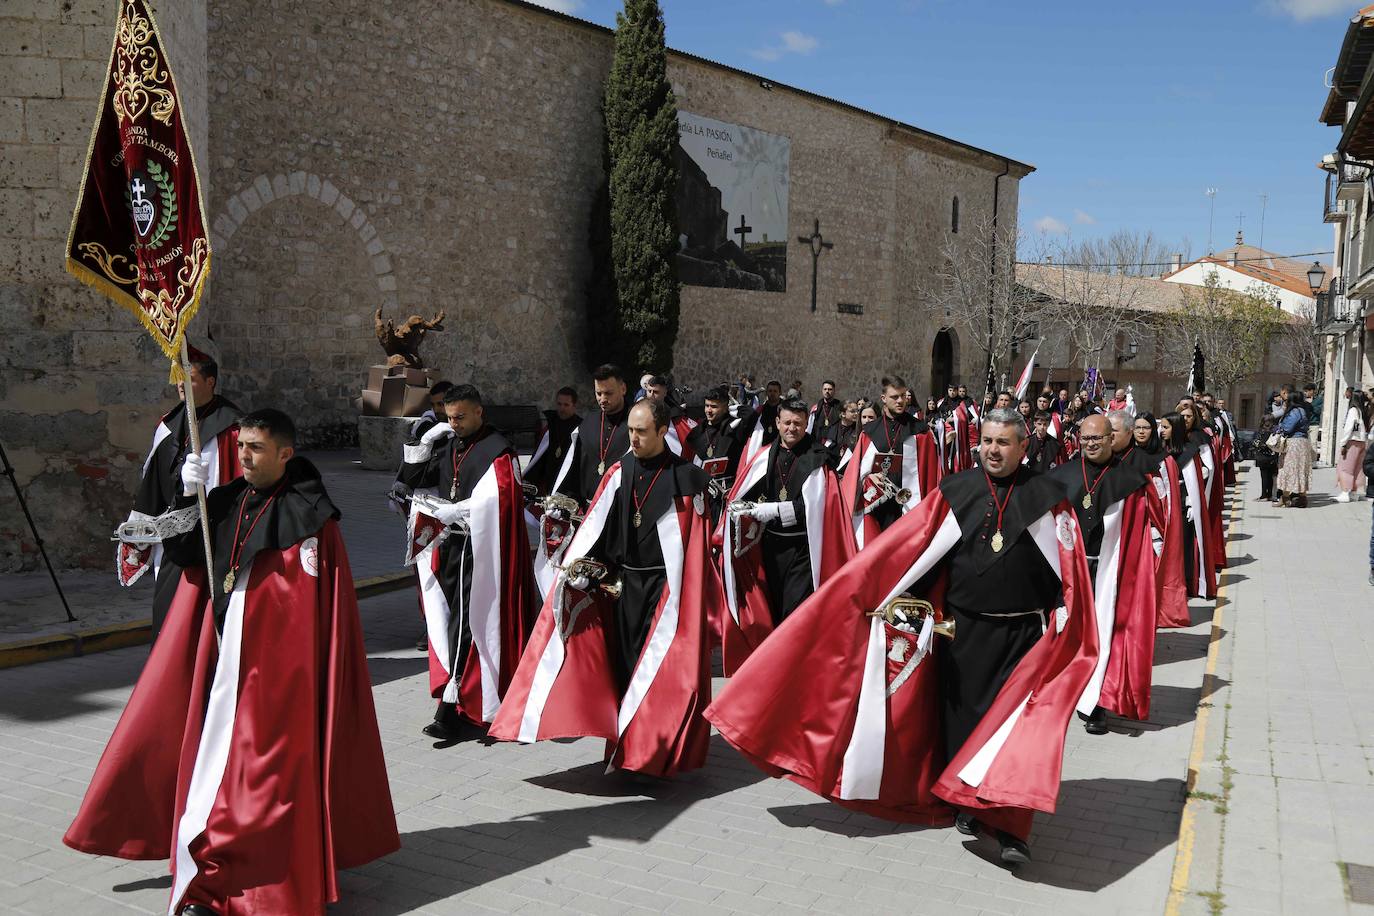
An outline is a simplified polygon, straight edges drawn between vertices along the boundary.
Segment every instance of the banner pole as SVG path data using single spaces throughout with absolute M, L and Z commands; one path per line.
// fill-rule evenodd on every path
M 191 390 L 191 366 L 186 335 L 183 331 L 181 340 L 180 359 L 184 379 L 183 383 L 189 436 L 192 450 L 199 457 L 201 450 L 199 427 L 196 407 Z M 215 589 L 213 561 L 205 485 L 197 484 L 196 491 L 206 566 L 209 599 L 212 607 L 215 599 Z

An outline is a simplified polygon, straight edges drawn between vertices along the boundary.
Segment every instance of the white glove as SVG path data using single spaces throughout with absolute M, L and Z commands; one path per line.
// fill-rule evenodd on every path
M 589 577 L 581 575 L 570 578 L 567 582 L 567 585 L 574 589 L 585 592 L 589 590 L 592 583 Z
M 465 523 L 470 513 L 470 503 L 466 500 L 458 502 L 448 502 L 432 496 L 415 496 L 412 501 L 420 507 L 422 511 L 446 525 L 457 525 Z
M 181 473 L 182 488 L 183 496 L 191 496 L 196 495 L 198 486 L 208 488 L 209 473 L 207 465 L 198 454 L 188 454 L 182 466 Z
M 431 446 L 440 439 L 454 434 L 454 429 L 446 422 L 440 421 L 427 430 L 421 438 L 421 443 Z
M 782 503 L 760 503 L 751 508 L 746 514 L 750 516 L 759 522 L 764 523 L 776 520 L 780 518 L 782 513 Z

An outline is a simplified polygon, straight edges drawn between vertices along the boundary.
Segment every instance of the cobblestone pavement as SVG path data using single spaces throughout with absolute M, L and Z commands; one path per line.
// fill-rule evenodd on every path
M 1194 627 L 1159 636 L 1151 723 L 1113 722 L 1112 734 L 1094 738 L 1071 726 L 1058 812 L 1037 818 L 1032 863 L 1013 873 L 994 864 L 995 843 L 963 837 L 952 829 L 922 829 L 890 824 L 825 803 L 790 783 L 765 778 L 715 736 L 707 767 L 671 782 L 642 783 L 602 773 L 600 742 L 549 742 L 527 747 L 464 742 L 442 747 L 419 733 L 433 711 L 425 690 L 425 658 L 412 647 L 420 628 L 414 593 L 397 592 L 363 602 L 373 685 L 404 849 L 382 861 L 343 874 L 339 913 L 576 912 L 601 914 L 639 911 L 771 913 L 802 909 L 826 912 L 979 913 L 1159 913 L 1168 894 L 1209 630 L 1210 607 L 1194 606 Z M 0 910 L 34 913 L 164 911 L 170 883 L 163 862 L 132 862 L 79 855 L 59 843 L 147 654 L 146 646 L 0 672 Z M 342 506 L 355 576 L 393 571 L 400 549 L 398 524 L 362 509 L 349 519 L 349 504 L 368 505 L 386 489 L 385 475 L 343 474 L 331 488 Z M 1345 703 L 1347 722 L 1370 724 L 1370 714 Z
M 1256 501 L 1257 480 L 1246 488 L 1241 533 L 1233 544 L 1215 682 L 1214 708 L 1208 724 L 1207 754 L 1197 788 L 1202 795 L 1189 909 L 1203 913 L 1219 903 L 1230 913 L 1315 913 L 1374 912 L 1374 811 L 1374 591 L 1367 581 L 1372 502 L 1336 503 L 1325 494 L 1334 491 L 1334 471 L 1324 468 L 1313 473 L 1310 509 L 1284 509 Z M 1364 905 L 1349 902 L 1342 862 L 1359 866 L 1348 882 L 1353 895 L 1363 891 Z

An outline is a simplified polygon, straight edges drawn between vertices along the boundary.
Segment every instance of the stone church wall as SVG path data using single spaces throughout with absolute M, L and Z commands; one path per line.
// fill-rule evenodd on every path
M 371 315 L 380 304 L 390 316 L 446 310 L 448 331 L 428 338 L 424 355 L 450 378 L 470 380 L 498 403 L 543 403 L 563 383 L 591 391 L 581 350 L 587 214 L 601 172 L 599 98 L 613 43 L 607 31 L 503 0 L 461 0 L 418 22 L 417 13 L 354 0 L 299 29 L 300 5 L 282 0 L 212 0 L 210 42 L 215 187 L 210 218 L 221 244 L 212 325 L 235 385 L 250 401 L 288 404 L 322 441 L 347 436 L 364 368 L 376 354 Z M 884 372 L 899 371 L 924 391 L 936 318 L 918 300 L 920 278 L 931 270 L 949 227 L 951 197 L 959 193 L 965 221 L 989 211 L 1000 160 L 786 88 L 764 89 L 757 77 L 673 53 L 669 74 L 683 110 L 788 136 L 792 142 L 789 222 L 792 236 L 810 234 L 816 218 L 836 247 L 820 258 L 818 312 L 811 314 L 811 259 L 805 245 L 790 243 L 785 294 L 685 286 L 675 376 L 698 390 L 749 369 L 762 376 L 803 377 L 813 392 L 825 373 L 847 390 L 870 389 Z M 1015 219 L 1017 173 L 1001 181 L 1002 218 Z M 838 302 L 860 303 L 862 316 L 837 314 Z M 971 377 L 981 373 L 981 361 L 960 369 Z
M 221 349 L 222 390 L 244 408 L 279 406 L 294 414 L 309 446 L 345 443 L 354 438 L 354 399 L 380 354 L 371 325 L 378 307 L 390 318 L 447 311 L 447 330 L 426 340 L 424 356 L 452 379 L 474 382 L 494 403 L 543 403 L 569 382 L 591 396 L 582 350 L 588 209 L 601 175 L 599 99 L 613 44 L 609 31 L 510 0 L 462 0 L 424 5 L 339 0 L 322 7 L 285 0 L 182 0 L 155 6 L 172 57 L 201 168 L 215 259 L 202 319 Z M 162 364 L 131 318 L 66 276 L 60 259 L 112 33 L 113 10 L 102 0 L 11 0 L 0 8 L 0 321 L 0 434 L 60 565 L 104 565 L 110 562 L 109 530 L 125 513 L 157 418 L 172 402 Z M 994 178 L 1007 164 L 1000 158 L 700 59 L 671 53 L 670 75 L 683 110 L 787 136 L 791 142 L 789 236 L 808 235 L 816 219 L 835 247 L 819 260 L 818 312 L 811 313 L 811 256 L 804 244 L 788 243 L 786 293 L 685 287 L 675 375 L 698 390 L 750 370 L 763 377 L 802 378 L 813 396 L 823 376 L 833 376 L 846 394 L 872 390 L 883 373 L 899 371 L 924 395 L 938 320 L 918 293 L 949 233 L 951 199 L 957 193 L 965 222 L 990 213 Z M 12 502 L 0 502 L 0 570 L 35 567 L 37 555 Z M 1001 218 L 1014 221 L 1022 166 L 1014 164 L 1000 191 Z M 976 345 L 959 342 L 956 374 L 971 381 L 982 372 Z M 861 304 L 862 315 L 838 314 L 839 302 Z

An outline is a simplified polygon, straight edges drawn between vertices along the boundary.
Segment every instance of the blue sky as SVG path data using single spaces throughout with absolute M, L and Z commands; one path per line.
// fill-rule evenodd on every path
M 1148 230 L 1175 246 L 1189 241 L 1194 257 L 1207 252 L 1209 187 L 1216 187 L 1213 248 L 1231 245 L 1242 212 L 1247 243 L 1258 244 L 1264 206 L 1263 247 L 1282 254 L 1329 250 L 1332 228 L 1321 221 L 1322 176 L 1314 164 L 1335 146 L 1339 131 L 1317 122 L 1326 93 L 1323 82 L 1358 3 L 1323 0 L 1195 0 L 1191 2 L 904 0 L 662 0 L 670 46 L 842 100 L 1035 165 L 1038 169 L 1022 183 L 1021 226 L 1088 237 L 1123 229 Z M 619 0 L 540 0 L 543 4 L 612 27 Z

